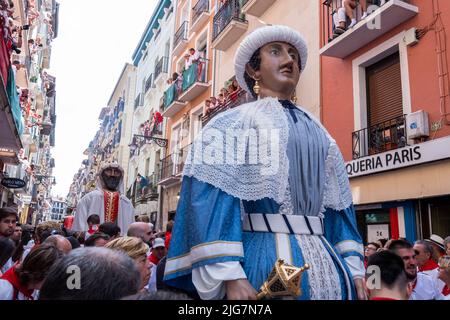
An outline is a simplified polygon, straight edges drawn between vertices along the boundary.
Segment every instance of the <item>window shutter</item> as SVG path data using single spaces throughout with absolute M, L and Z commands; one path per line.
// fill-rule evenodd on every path
M 379 124 L 394 119 L 403 115 L 403 108 L 400 63 L 399 56 L 400 54 L 396 53 L 367 68 L 367 83 L 368 93 L 367 97 L 368 101 L 368 127 Z

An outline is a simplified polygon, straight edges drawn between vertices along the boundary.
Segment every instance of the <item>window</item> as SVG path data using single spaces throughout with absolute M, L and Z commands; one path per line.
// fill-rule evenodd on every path
M 401 81 L 400 60 L 398 51 L 392 55 L 367 68 L 366 70 L 367 86 L 367 118 L 368 127 L 382 123 L 401 116 L 403 115 L 402 86 Z
M 150 158 L 149 156 L 146 160 L 145 165 L 145 171 L 144 175 L 148 176 L 150 175 L 149 171 L 150 163 Z
M 403 115 L 402 85 L 399 53 L 397 52 L 366 68 L 367 106 L 367 137 L 368 141 L 369 155 L 378 153 L 404 146 L 406 144 L 405 127 L 405 121 Z

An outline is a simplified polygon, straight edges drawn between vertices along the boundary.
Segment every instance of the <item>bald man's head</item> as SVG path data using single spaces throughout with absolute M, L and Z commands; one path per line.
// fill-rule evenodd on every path
M 72 250 L 72 246 L 69 240 L 63 236 L 59 235 L 51 235 L 53 236 L 49 236 L 44 242 L 45 243 L 49 243 L 54 245 L 57 249 L 66 254 L 70 252 Z
M 148 223 L 142 222 L 137 222 L 130 224 L 130 225 L 128 229 L 127 236 L 141 238 L 145 243 L 149 243 L 152 235 L 152 231 Z

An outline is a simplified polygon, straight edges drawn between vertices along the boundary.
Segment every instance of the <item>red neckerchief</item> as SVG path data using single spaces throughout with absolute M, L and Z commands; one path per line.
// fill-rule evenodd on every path
M 18 292 L 20 292 L 26 297 L 31 300 L 35 300 L 34 299 L 32 295 L 34 290 L 33 289 L 29 289 L 24 286 L 21 284 L 16 272 L 15 273 L 16 265 L 15 265 L 9 269 L 4 273 L 0 279 L 6 280 L 7 281 L 13 286 L 14 292 L 13 296 L 13 300 L 17 300 Z
M 450 288 L 446 285 L 445 285 L 442 291 L 442 293 L 445 297 L 446 296 L 450 295 Z
M 104 190 L 104 212 L 105 222 L 111 222 L 116 223 L 118 215 L 119 205 L 120 193 L 118 192 L 112 192 Z
M 148 256 L 149 261 L 155 265 L 157 265 L 159 263 L 159 259 L 155 256 L 152 254 L 150 254 L 149 258 Z
M 419 267 L 419 270 L 420 272 L 433 270 L 437 268 L 438 268 L 438 264 L 431 259 L 430 259 L 421 267 Z
M 399 300 L 397 299 L 385 297 L 374 297 L 369 300 L 372 300 L 378 301 L 387 300 Z

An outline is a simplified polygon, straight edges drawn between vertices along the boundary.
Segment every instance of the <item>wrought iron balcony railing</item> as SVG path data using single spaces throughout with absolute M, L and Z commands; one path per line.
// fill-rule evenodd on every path
M 202 125 L 204 126 L 214 117 L 220 113 L 227 110 L 238 106 L 243 104 L 247 102 L 249 102 L 245 91 L 246 90 L 240 89 L 239 90 L 236 94 L 236 98 L 227 99 L 224 104 L 216 106 L 215 108 L 210 109 L 210 111 L 202 117 Z
M 359 130 L 352 133 L 352 152 L 354 160 L 364 157 L 376 154 L 403 147 L 407 145 L 406 118 L 405 116 L 401 116 L 388 121 Z
M 218 37 L 233 20 L 236 20 L 242 22 L 246 22 L 245 17 L 241 10 L 242 8 L 240 0 L 228 0 L 218 11 L 215 15 L 213 21 L 213 41 Z
M 188 37 L 188 23 L 186 20 L 185 23 L 184 21 L 176 32 L 174 36 L 174 48 L 178 46 L 181 42 L 182 40 L 187 41 Z
M 209 11 L 209 0 L 199 0 L 193 8 L 192 21 L 193 25 L 196 22 L 203 12 L 204 13 L 208 13 Z
M 156 76 L 153 75 L 155 74 L 151 74 L 147 79 L 145 85 L 145 92 L 146 94 L 149 90 L 150 89 L 155 87 L 154 80 L 155 78 L 156 80 Z
M 176 176 L 182 173 L 189 149 L 192 144 L 190 144 L 174 152 L 170 155 L 165 158 L 161 161 L 160 181 Z
M 143 97 L 142 93 L 138 93 L 140 94 L 136 97 L 134 105 L 134 109 L 137 109 L 138 107 L 143 105 Z
M 335 22 L 339 10 L 345 10 L 343 4 L 343 0 L 322 0 L 322 7 L 321 11 L 322 17 L 322 40 L 324 45 L 330 42 L 336 38 L 341 34 L 335 31 L 337 26 Z M 362 13 L 361 6 L 358 4 L 354 10 L 354 17 L 357 21 L 361 21 Z M 367 7 L 376 6 L 380 7 L 383 3 L 382 0 L 367 0 Z M 350 20 L 347 16 L 346 26 L 350 25 Z M 409 0 L 401 0 L 404 2 L 409 3 Z M 387 3 L 388 1 L 384 2 Z
M 167 73 L 168 71 L 168 67 L 169 61 L 168 57 L 161 57 L 159 61 L 157 63 L 155 67 L 154 78 L 155 79 L 156 79 L 163 73 Z

